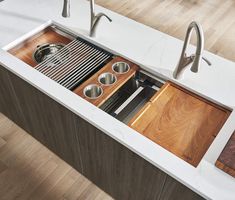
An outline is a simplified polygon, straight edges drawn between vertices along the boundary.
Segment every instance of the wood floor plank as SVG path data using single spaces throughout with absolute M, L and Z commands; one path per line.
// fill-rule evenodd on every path
M 7 167 L 4 163 L 0 161 L 0 174 L 6 170 L 7 168 Z
M 0 137 L 0 148 L 7 143 L 6 142 L 6 141 Z
M 0 113 L 0 144 L 4 144 L 0 148 L 0 199 L 3 200 L 37 200 L 41 199 L 46 200 L 65 199 L 66 196 L 72 199 L 89 199 L 94 198 L 98 200 L 109 199 L 113 199 L 105 193 L 70 166 L 59 158 L 20 128 L 7 118 Z M 82 195 L 82 198 L 78 197 Z
M 64 199 L 64 195 L 71 187 L 77 180 L 81 175 L 76 172 L 73 168 L 69 168 L 69 172 L 64 175 L 51 189 L 48 193 L 43 196 L 41 194 L 37 196 L 41 197 L 39 198 L 35 198 L 36 199 L 52 200 L 57 199 Z M 35 199 L 33 198 L 29 198 L 28 200 L 33 199 Z
M 31 195 L 30 195 L 28 199 L 32 199 L 37 200 L 42 199 L 50 192 L 51 194 L 51 191 L 55 185 L 63 179 L 69 171 L 70 169 L 67 165 L 66 163 L 62 162 L 57 162 L 58 164 L 56 168 L 50 175 L 46 177 L 43 182 L 42 182 L 33 190 Z M 58 198 L 53 198 L 56 199 Z M 47 199 L 49 199 L 48 197 Z

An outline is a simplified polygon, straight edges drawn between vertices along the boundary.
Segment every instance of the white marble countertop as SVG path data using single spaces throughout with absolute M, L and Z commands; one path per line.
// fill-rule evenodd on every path
M 82 35 L 103 47 L 119 54 L 139 64 L 144 68 L 155 74 L 159 74 L 172 80 L 172 74 L 180 55 L 183 43 L 179 40 L 153 29 L 98 6 L 96 7 L 96 11 L 102 11 L 109 15 L 113 20 L 112 24 L 103 19 L 100 24 L 97 31 L 97 36 L 94 38 L 88 38 L 89 22 L 89 5 L 87 1 L 83 0 L 72 0 L 71 17 L 66 19 L 61 17 L 61 13 L 63 0 L 6 0 L 0 3 L 0 45 L 3 49 L 0 50 L 0 63 L 8 69 L 42 91 L 103 131 L 108 135 L 121 143 L 176 179 L 207 199 L 230 200 L 235 200 L 235 179 L 213 166 L 215 162 L 228 140 L 235 129 L 235 112 L 233 112 L 215 139 L 200 163 L 197 168 L 195 168 L 125 125 L 56 83 L 3 50 L 6 45 L 19 38 L 25 37 L 25 34 L 33 30 L 37 30 L 39 26 L 45 26 L 48 20 L 52 20 L 68 28 L 75 33 Z M 227 60 L 205 51 L 204 55 L 212 62 L 212 66 L 209 66 L 203 62 L 198 74 L 193 74 L 190 70 L 186 70 L 183 79 L 174 81 L 193 91 L 202 95 L 207 98 L 225 105 L 231 108 L 235 108 L 235 94 L 234 90 L 235 82 L 235 63 Z M 191 46 L 189 51 L 192 52 L 195 48 Z

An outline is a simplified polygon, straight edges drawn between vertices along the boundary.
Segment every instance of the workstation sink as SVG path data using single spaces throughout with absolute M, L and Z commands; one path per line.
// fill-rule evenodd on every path
M 122 57 L 114 55 L 102 48 L 80 37 L 55 24 L 50 24 L 42 29 L 7 49 L 7 51 L 27 64 L 68 89 L 123 123 L 190 164 L 196 168 L 231 113 L 231 110 L 210 101 L 170 81 L 165 80 L 150 73 L 134 63 Z

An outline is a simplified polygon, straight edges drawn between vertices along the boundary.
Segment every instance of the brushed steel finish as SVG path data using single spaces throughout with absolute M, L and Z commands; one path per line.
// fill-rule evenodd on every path
M 34 52 L 33 55 L 33 59 L 38 63 L 40 63 L 45 60 L 53 56 L 54 55 L 66 45 L 62 44 L 50 44 L 46 43 L 48 44 L 43 44 L 38 46 Z M 55 61 L 58 61 L 60 60 L 58 56 L 58 60 Z
M 123 62 L 116 62 L 118 63 L 114 63 L 112 67 L 113 71 L 119 74 L 123 74 L 128 72 L 130 69 L 130 67 L 127 63 Z
M 104 85 L 108 86 L 113 84 L 117 81 L 117 77 L 113 74 L 108 72 L 106 73 L 101 74 L 98 78 L 98 81 L 103 85 Z
M 70 0 L 64 0 L 64 3 L 62 12 L 62 16 L 66 18 L 69 17 L 70 17 Z
M 80 39 L 76 39 L 71 42 L 62 48 L 53 55 L 38 64 L 35 68 L 42 73 L 67 88 L 70 89 L 74 88 L 77 84 L 81 82 L 84 78 L 95 70 L 108 60 L 112 55 Z
M 95 84 L 92 84 L 87 86 L 83 89 L 85 90 L 83 91 L 85 96 L 91 99 L 95 99 L 100 97 L 102 95 L 103 91 L 101 87 Z
M 197 73 L 200 67 L 201 60 L 202 58 L 202 54 L 204 47 L 204 34 L 202 28 L 200 24 L 194 21 L 190 23 L 187 30 L 185 39 L 181 55 L 180 59 L 173 73 L 173 77 L 176 79 L 178 79 L 182 76 L 183 72 L 183 69 L 191 63 L 192 63 L 191 70 L 192 72 Z M 186 51 L 189 44 L 193 29 L 195 30 L 197 36 L 197 40 L 196 53 L 190 56 L 187 56 Z M 208 65 L 212 64 L 209 62 L 207 62 Z M 209 61 L 208 60 L 204 58 L 205 61 Z
M 94 5 L 95 5 L 94 0 L 90 0 L 90 19 L 91 17 L 90 24 L 90 37 L 94 37 L 96 34 L 97 27 L 99 22 L 102 17 L 104 17 L 108 19 L 110 23 L 111 21 L 112 23 L 112 19 L 106 15 L 107 14 L 101 13 L 95 14 Z
M 90 37 L 94 37 L 96 34 L 97 27 L 101 18 L 103 17 L 107 18 L 111 23 L 112 21 L 112 19 L 108 16 L 105 14 L 101 12 L 102 13 L 95 14 L 95 5 L 94 0 L 90 0 L 90 31 L 89 35 Z M 62 16 L 65 17 L 70 17 L 70 0 L 64 0 L 64 4 L 62 12 Z

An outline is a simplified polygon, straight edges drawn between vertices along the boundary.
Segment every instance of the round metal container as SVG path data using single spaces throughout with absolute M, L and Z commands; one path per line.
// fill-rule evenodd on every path
M 129 63 L 128 65 L 126 62 L 117 62 L 113 64 L 112 67 L 113 71 L 119 74 L 123 74 L 128 72 L 130 69 Z
M 101 74 L 98 78 L 98 81 L 102 84 L 108 86 L 113 84 L 117 81 L 117 77 L 113 74 L 108 72 L 106 73 Z
M 99 86 L 95 84 L 91 84 L 87 86 L 86 86 L 83 91 L 84 95 L 89 98 L 91 99 L 95 99 L 99 97 L 103 94 L 103 89 Z

